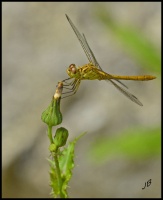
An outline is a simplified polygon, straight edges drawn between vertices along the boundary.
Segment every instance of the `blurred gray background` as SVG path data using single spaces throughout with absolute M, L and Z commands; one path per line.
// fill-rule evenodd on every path
M 61 109 L 63 116 L 63 121 L 61 125 L 69 130 L 69 142 L 81 133 L 87 131 L 87 134 L 78 141 L 75 151 L 75 167 L 73 171 L 73 176 L 69 184 L 69 197 L 103 197 L 116 198 L 121 197 L 125 198 L 132 197 L 161 197 L 161 191 L 161 167 L 159 155 L 148 159 L 136 161 L 119 155 L 100 165 L 95 164 L 88 155 L 91 145 L 101 137 L 112 137 L 121 135 L 123 131 L 131 127 L 140 127 L 151 128 L 160 126 L 160 95 L 160 75 L 151 70 L 141 68 L 140 64 L 133 59 L 121 47 L 106 31 L 96 14 L 102 5 L 117 23 L 131 25 L 142 32 L 160 53 L 161 33 L 161 3 L 157 2 L 122 2 L 96 3 L 28 2 L 2 2 L 2 9 L 2 171 L 2 197 L 50 197 L 49 174 L 48 175 L 49 165 L 46 159 L 50 155 L 48 150 L 49 142 L 46 131 L 47 127 L 41 120 L 41 114 L 49 104 L 55 91 L 57 82 L 69 77 L 66 73 L 66 69 L 72 62 L 79 66 L 89 63 L 64 14 L 67 14 L 82 33 L 84 33 L 99 63 L 105 72 L 121 75 L 152 74 L 159 77 L 155 80 L 147 82 L 140 82 L 124 81 L 132 93 L 140 99 L 144 106 L 140 107 L 125 97 L 110 84 L 103 81 L 83 81 L 77 93 L 73 97 L 62 99 L 61 104 Z M 152 179 L 152 185 L 144 190 L 141 189 L 148 179 Z

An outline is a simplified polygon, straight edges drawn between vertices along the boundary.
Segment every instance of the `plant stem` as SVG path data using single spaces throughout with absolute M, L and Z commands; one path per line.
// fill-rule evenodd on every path
M 65 197 L 63 193 L 62 192 L 62 182 L 60 170 L 59 165 L 57 153 L 57 151 L 54 156 L 54 159 L 56 167 L 56 172 L 58 184 L 60 192 L 60 197 L 63 198 Z
M 60 197 L 63 198 L 65 197 L 63 193 L 62 192 L 62 181 L 60 169 L 59 167 L 58 156 L 57 155 L 58 151 L 57 149 L 54 155 L 54 160 L 56 168 L 56 173 L 58 184 L 58 185 L 60 192 Z M 48 135 L 51 145 L 53 143 L 52 132 L 52 126 L 48 126 Z
M 52 126 L 48 126 L 48 136 L 50 140 L 51 145 L 53 143 L 52 132 Z

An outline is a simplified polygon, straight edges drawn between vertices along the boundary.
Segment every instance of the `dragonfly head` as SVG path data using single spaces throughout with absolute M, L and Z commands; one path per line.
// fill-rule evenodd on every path
M 78 72 L 77 68 L 75 64 L 71 64 L 68 68 L 67 70 L 67 74 L 72 78 L 75 78 L 76 77 Z

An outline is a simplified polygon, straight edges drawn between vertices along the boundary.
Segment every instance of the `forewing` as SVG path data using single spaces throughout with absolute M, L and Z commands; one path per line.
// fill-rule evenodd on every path
M 96 59 L 90 47 L 84 34 L 83 33 L 83 37 L 85 41 L 85 43 L 87 46 L 87 47 L 89 50 L 93 63 L 96 67 L 103 71 Z
M 96 62 L 97 63 L 96 59 L 93 58 L 95 58 L 92 51 L 89 46 L 87 41 L 86 40 L 84 36 L 82 36 L 71 20 L 66 14 L 66 16 L 69 22 L 77 37 L 87 57 L 90 63 L 91 63 L 96 66 Z

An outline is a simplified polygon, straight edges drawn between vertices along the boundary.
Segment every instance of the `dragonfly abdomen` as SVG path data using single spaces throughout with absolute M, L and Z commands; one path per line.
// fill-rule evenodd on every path
M 127 80 L 130 80 L 143 81 L 151 80 L 157 78 L 154 76 L 149 75 L 135 76 L 121 76 L 115 75 L 109 75 L 108 78 L 109 80 L 110 78 L 110 76 L 113 77 L 111 79 Z

